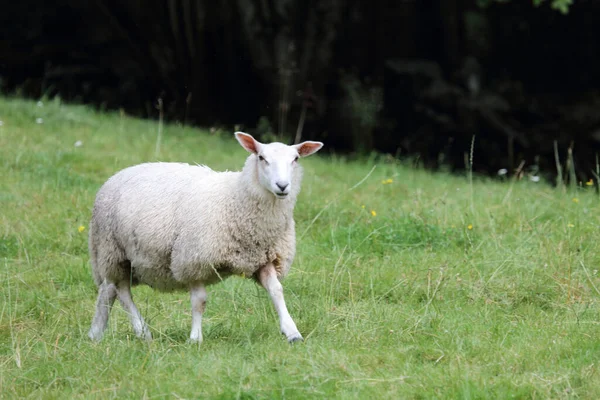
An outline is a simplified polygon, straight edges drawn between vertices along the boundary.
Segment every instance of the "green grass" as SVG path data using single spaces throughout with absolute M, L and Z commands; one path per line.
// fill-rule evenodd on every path
M 246 154 L 228 131 L 212 133 L 173 125 L 164 126 L 160 155 L 155 155 L 157 123 L 48 101 L 41 107 L 30 101 L 0 99 L 0 266 L 0 397 L 5 398 L 370 398 L 600 398 L 599 329 L 600 201 L 592 189 L 584 187 L 567 193 L 527 181 L 504 183 L 448 175 L 416 170 L 382 158 L 350 163 L 340 156 L 316 156 L 304 160 L 305 180 L 296 210 L 298 250 L 294 268 L 284 283 L 288 307 L 306 341 L 290 347 L 279 333 L 277 319 L 267 294 L 251 281 L 235 277 L 209 288 L 209 300 L 204 322 L 204 343 L 199 347 L 186 342 L 191 324 L 187 293 L 160 294 L 144 286 L 133 290 L 136 301 L 156 338 L 150 344 L 137 340 L 121 307 L 115 304 L 107 334 L 101 343 L 92 343 L 86 335 L 94 310 L 96 291 L 91 277 L 87 251 L 87 229 L 96 190 L 111 174 L 127 166 L 151 160 L 199 162 L 217 169 L 240 169 Z

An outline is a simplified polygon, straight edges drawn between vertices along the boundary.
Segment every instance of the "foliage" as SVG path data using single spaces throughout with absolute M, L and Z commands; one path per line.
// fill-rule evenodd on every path
M 568 14 L 570 6 L 574 5 L 573 4 L 573 0 L 550 0 L 549 2 L 552 9 L 556 10 L 564 14 Z M 495 2 L 498 3 L 507 3 L 512 0 L 477 0 L 478 5 L 481 7 L 486 7 Z M 532 0 L 532 3 L 537 7 L 548 1 L 546 0 Z
M 86 237 L 95 192 L 112 173 L 126 166 L 155 159 L 156 123 L 64 105 L 57 101 L 39 103 L 0 99 L 0 363 L 0 393 L 7 398 L 340 398 L 600 398 L 597 358 L 598 352 L 600 233 L 600 204 L 591 184 L 567 193 L 527 181 L 496 182 L 441 174 L 435 175 L 379 158 L 350 162 L 339 156 L 317 156 L 304 160 L 305 180 L 296 212 L 298 240 L 298 256 L 285 286 L 289 309 L 307 341 L 290 347 L 278 333 L 276 316 L 267 295 L 251 281 L 236 277 L 209 288 L 204 343 L 199 347 L 185 342 L 191 325 L 187 293 L 157 293 L 143 286 L 133 290 L 137 303 L 152 328 L 155 340 L 148 344 L 135 339 L 121 306 L 115 305 L 105 340 L 95 344 L 85 337 L 94 311 L 95 290 L 89 270 Z M 205 163 L 216 169 L 240 169 L 246 154 L 231 137 L 166 124 L 162 136 L 161 160 Z
M 563 14 L 567 14 L 569 10 L 569 7 L 573 4 L 573 0 L 553 0 L 549 3 L 551 4 L 551 8 L 560 12 Z M 547 0 L 533 0 L 534 5 L 538 6 Z
M 353 139 L 353 148 L 360 152 L 367 152 L 373 150 L 374 131 L 379 122 L 379 115 L 383 107 L 383 91 L 381 87 L 361 82 L 359 78 L 354 74 L 350 73 L 343 73 L 340 82 L 340 86 L 345 93 L 345 115 L 351 122 L 351 131 L 347 134 Z

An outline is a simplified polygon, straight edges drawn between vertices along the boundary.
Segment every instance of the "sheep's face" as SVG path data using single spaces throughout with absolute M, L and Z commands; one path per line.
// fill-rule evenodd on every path
M 282 199 L 288 196 L 295 182 L 293 182 L 293 172 L 296 167 L 299 156 L 297 150 L 290 146 L 278 143 L 272 143 L 270 144 L 262 145 L 256 155 L 258 176 L 261 186 L 275 195 L 277 198 Z
M 263 144 L 257 141 L 249 135 L 241 132 L 236 132 L 236 138 L 244 148 L 255 155 L 257 166 L 258 179 L 261 186 L 268 191 L 272 193 L 279 199 L 285 199 L 292 191 L 293 185 L 297 184 L 293 179 L 295 168 L 300 157 L 307 156 L 316 152 L 324 145 L 319 142 L 304 142 L 300 144 L 291 146 L 280 143 L 275 143 Z

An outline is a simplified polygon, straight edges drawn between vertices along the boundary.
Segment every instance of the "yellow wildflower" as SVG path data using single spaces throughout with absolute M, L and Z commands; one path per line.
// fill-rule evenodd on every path
M 471 224 L 470 223 L 467 227 L 468 230 L 472 230 L 473 229 L 473 225 Z
M 363 208 L 361 209 L 365 209 L 365 205 L 360 206 Z
M 578 198 L 574 198 L 571 200 L 575 203 L 579 203 L 579 199 Z
M 382 181 L 382 184 L 390 184 L 394 181 L 390 178 L 387 179 Z
M 573 228 L 575 225 L 571 223 L 567 223 L 569 224 L 567 225 L 569 228 Z
M 84 227 L 86 226 L 80 225 L 78 228 L 78 232 L 82 233 L 86 228 Z
M 374 218 L 377 214 L 375 210 L 371 210 L 371 214 Z
M 586 182 L 586 185 L 589 186 L 593 186 L 594 182 L 593 179 L 588 179 L 590 180 Z

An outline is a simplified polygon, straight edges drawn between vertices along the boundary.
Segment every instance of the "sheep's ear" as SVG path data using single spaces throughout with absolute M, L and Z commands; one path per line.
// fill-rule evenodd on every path
M 260 142 L 256 141 L 252 136 L 246 133 L 242 132 L 235 132 L 235 136 L 238 141 L 244 149 L 245 149 L 249 152 L 255 154 L 259 152 Z
M 294 146 L 298 152 L 298 153 L 301 157 L 305 157 L 310 155 L 316 152 L 322 148 L 323 144 L 322 142 L 309 141 L 305 141 L 305 142 L 295 145 Z

